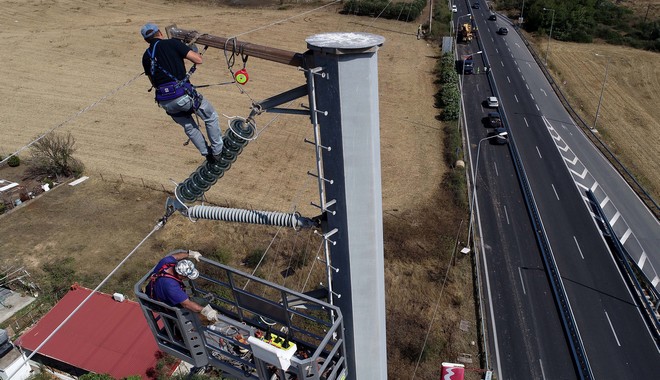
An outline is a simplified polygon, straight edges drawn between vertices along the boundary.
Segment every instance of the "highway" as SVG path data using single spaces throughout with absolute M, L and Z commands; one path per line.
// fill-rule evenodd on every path
M 631 202 L 629 194 L 619 195 L 621 176 L 607 172 L 613 170 L 571 120 L 520 37 L 504 19 L 488 21 L 488 9 L 471 9 L 500 97 L 500 112 L 505 114 L 509 124 L 510 141 L 517 147 L 576 321 L 594 377 L 604 379 L 655 378 L 660 372 L 660 353 L 587 207 L 584 187 L 602 188 L 609 198 L 603 205 L 622 203 L 615 211 L 626 212 L 629 229 L 640 228 L 635 239 L 645 253 L 654 252 L 643 244 L 655 244 L 660 234 L 656 231 L 657 221 L 646 209 Z M 481 120 L 489 110 L 483 108 L 482 101 L 491 94 L 481 59 L 475 55 L 475 69 L 480 66 L 482 75 L 464 76 L 466 129 L 473 171 L 477 152 L 480 148 L 479 165 L 476 181 L 478 231 L 481 238 L 481 250 L 489 331 L 490 363 L 500 379 L 565 379 L 578 378 L 546 274 L 507 146 L 496 146 L 482 140 L 488 132 Z M 474 53 L 480 49 L 474 42 L 457 46 L 459 54 Z M 465 2 L 457 2 L 459 12 L 453 18 L 469 13 Z M 499 26 L 508 26 L 510 33 L 504 37 L 495 33 Z M 594 180 L 590 185 L 584 182 L 586 167 Z

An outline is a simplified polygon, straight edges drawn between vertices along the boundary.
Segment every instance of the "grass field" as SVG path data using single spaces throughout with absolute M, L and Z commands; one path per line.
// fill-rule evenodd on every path
M 588 125 L 593 126 L 607 67 L 608 75 L 603 92 L 603 96 L 596 126 L 599 133 L 616 154 L 643 184 L 656 200 L 660 199 L 660 108 L 658 104 L 660 97 L 660 54 L 625 47 L 600 44 L 581 44 L 552 41 L 549 58 L 550 68 L 559 80 L 560 86 L 568 95 L 573 106 Z

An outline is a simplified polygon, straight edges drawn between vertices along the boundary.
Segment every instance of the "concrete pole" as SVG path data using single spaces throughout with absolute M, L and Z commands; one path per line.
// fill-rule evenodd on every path
M 316 101 L 322 144 L 332 149 L 323 151 L 323 167 L 326 184 L 326 200 L 337 202 L 330 208 L 335 214 L 328 213 L 324 233 L 337 229 L 336 233 L 328 238 L 337 243 L 331 246 L 331 265 L 339 270 L 333 277 L 333 303 L 340 307 L 344 320 L 349 379 L 387 379 L 383 233 L 379 118 L 377 50 L 384 42 L 384 37 L 366 33 L 327 33 L 309 37 L 306 41 L 312 55 L 308 68 L 322 68 L 323 76 L 315 74 Z

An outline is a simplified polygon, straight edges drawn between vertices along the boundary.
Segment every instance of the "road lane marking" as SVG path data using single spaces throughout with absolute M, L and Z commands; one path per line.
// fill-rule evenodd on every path
M 499 54 L 499 50 L 496 48 L 495 50 L 497 54 Z
M 632 231 L 629 227 L 621 238 L 620 241 L 623 246 L 632 233 Z
M 585 178 L 588 173 L 588 171 L 585 167 L 581 174 L 569 168 L 569 172 L 570 171 L 582 179 L 586 179 Z
M 516 41 L 515 45 L 519 48 L 520 48 L 520 46 Z
M 540 109 L 538 105 L 539 104 L 535 104 L 536 107 L 539 112 L 540 110 Z
M 527 83 L 525 83 L 527 89 L 529 90 L 529 87 Z
M 502 67 L 504 67 L 504 64 L 502 60 L 501 63 Z
M 519 67 L 517 68 L 519 72 L 521 72 L 520 68 Z M 523 79 L 524 79 L 524 78 L 523 77 Z
M 577 163 L 578 159 L 578 157 L 576 156 L 571 160 L 570 160 L 566 157 L 562 156 L 564 159 L 566 161 L 570 163 L 572 164 L 570 165 L 575 165 Z
M 506 220 L 507 220 L 507 224 L 510 225 L 510 221 L 508 215 L 507 209 L 505 205 L 504 207 L 504 209 Z
M 538 154 L 541 159 L 542 159 L 542 156 L 538 147 L 537 145 L 536 148 Z
M 519 102 L 517 97 L 514 93 L 514 97 L 517 103 L 518 102 Z
M 580 247 L 577 240 L 575 236 L 574 235 L 574 240 L 578 250 L 582 259 L 584 260 L 584 257 Z
M 515 65 L 517 66 L 518 64 L 518 62 L 514 60 Z
M 542 376 L 544 380 L 546 379 L 543 366 L 541 359 L 539 359 L 540 369 L 541 367 Z
M 519 275 L 521 280 L 522 288 L 525 295 L 526 293 L 526 291 L 523 278 L 522 274 L 521 269 L 522 268 L 518 267 Z
M 603 208 L 610 200 L 608 196 L 606 196 L 605 199 L 604 198 L 602 202 L 601 200 L 600 207 Z
M 554 188 L 554 184 L 551 184 L 552 187 L 554 192 L 557 199 L 557 200 L 561 200 L 560 199 L 557 192 L 555 186 Z
M 605 314 L 612 331 L 618 346 L 622 346 L 621 345 L 619 341 L 618 338 L 611 321 L 607 312 L 605 310 Z
M 591 187 L 590 189 L 593 193 L 598 186 L 599 186 L 598 182 L 594 182 L 594 183 Z M 584 179 L 584 177 L 581 178 Z M 585 171 L 586 173 L 586 168 Z
M 528 62 L 527 61 L 527 65 L 531 68 L 531 64 Z
M 534 101 L 534 97 L 532 93 L 530 91 L 530 96 Z
M 510 79 L 507 75 L 507 79 L 509 83 L 511 83 Z
M 542 91 L 545 96 L 547 96 L 547 94 L 545 90 L 541 88 L 540 90 Z
M 496 163 L 494 162 L 493 161 L 495 172 L 496 172 L 496 176 L 500 176 L 499 175 Z
M 621 215 L 619 211 L 618 210 L 609 222 L 609 223 L 612 227 L 618 220 Z
M 647 259 L 647 255 L 645 251 L 642 251 L 642 254 L 637 264 L 640 269 L 643 269 L 645 263 Z
M 523 119 L 527 127 L 529 127 L 529 125 L 525 117 L 523 117 Z
M 494 43 L 494 38 L 492 37 L 491 38 L 491 39 Z

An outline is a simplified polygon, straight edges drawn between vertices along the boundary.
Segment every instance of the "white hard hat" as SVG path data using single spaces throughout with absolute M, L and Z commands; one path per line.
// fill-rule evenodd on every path
M 194 263 L 192 261 L 185 259 L 179 261 L 176 265 L 175 270 L 179 275 L 184 276 L 192 280 L 193 280 L 199 277 L 199 271 L 195 267 Z

